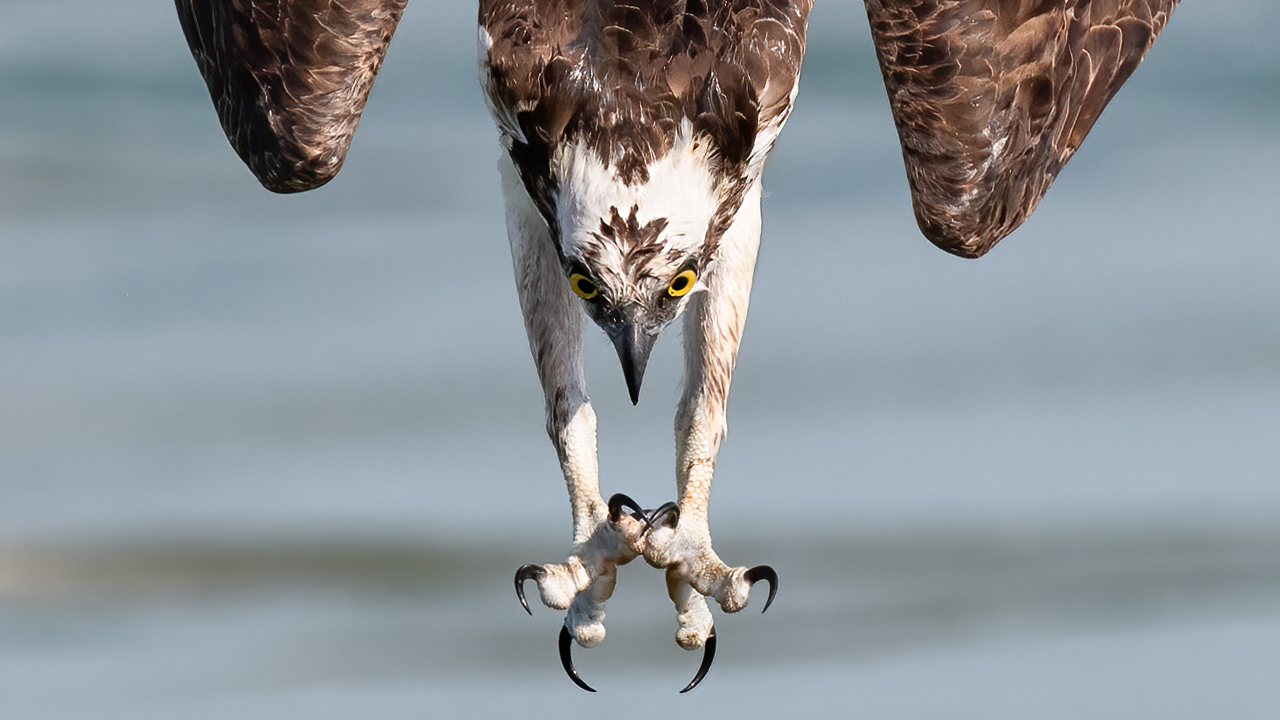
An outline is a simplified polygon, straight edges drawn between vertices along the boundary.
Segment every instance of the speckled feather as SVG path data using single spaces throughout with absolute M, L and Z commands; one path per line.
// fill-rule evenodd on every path
M 761 130 L 779 126 L 789 112 L 803 54 L 805 27 L 812 0 L 730 0 L 722 2 L 691 0 L 481 0 L 479 20 L 491 43 L 484 55 L 487 93 L 514 162 L 540 211 L 553 225 L 555 182 L 550 166 L 557 149 L 582 139 L 628 183 L 646 182 L 649 165 L 670 151 L 683 121 L 715 144 L 719 175 L 731 180 L 717 230 L 727 227 L 776 134 Z
M 279 193 L 309 190 L 330 181 L 340 170 L 376 75 L 407 0 L 175 0 L 180 21 L 197 64 L 206 81 L 223 128 L 233 147 L 265 187 Z
M 917 219 L 923 234 L 942 249 L 966 257 L 979 257 L 1016 228 L 1030 215 L 1057 175 L 1081 143 L 1105 107 L 1140 62 L 1167 21 L 1178 0 L 864 0 L 902 146 Z

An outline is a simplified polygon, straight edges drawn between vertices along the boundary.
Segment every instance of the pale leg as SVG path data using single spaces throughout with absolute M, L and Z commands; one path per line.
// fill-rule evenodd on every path
M 729 568 L 713 551 L 708 522 L 708 505 L 716 458 L 727 428 L 725 409 L 733 370 L 746 319 L 760 231 L 760 186 L 758 180 L 746 197 L 733 225 L 726 233 L 711 267 L 702 280 L 707 290 L 697 295 L 685 311 L 684 336 L 686 365 L 685 388 L 675 421 L 678 513 L 667 516 L 678 522 L 658 522 L 646 537 L 645 558 L 652 565 L 666 569 L 669 594 L 676 605 L 678 622 L 677 643 L 689 650 L 703 645 L 712 631 L 712 619 L 703 596 L 713 597 L 726 612 L 735 612 L 745 607 L 754 575 L 746 568 Z
M 641 550 L 643 523 L 624 512 L 612 519 L 599 491 L 596 446 L 596 417 L 586 394 L 581 351 L 582 313 L 559 264 L 547 227 L 532 205 L 508 161 L 504 158 L 502 168 L 517 289 L 538 377 L 544 391 L 548 433 L 556 449 L 568 491 L 573 520 L 573 551 L 564 563 L 539 566 L 529 577 L 537 580 L 541 600 L 550 607 L 568 610 L 566 625 L 578 643 L 589 648 L 604 639 L 604 602 L 611 595 L 616 576 L 616 567 L 635 558 Z

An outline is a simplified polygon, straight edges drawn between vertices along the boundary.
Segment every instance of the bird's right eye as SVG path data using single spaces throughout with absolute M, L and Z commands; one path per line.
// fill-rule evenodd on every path
M 572 290 L 580 297 L 587 300 L 593 299 L 599 295 L 599 291 L 596 285 L 591 279 L 580 273 L 571 273 L 569 280 Z

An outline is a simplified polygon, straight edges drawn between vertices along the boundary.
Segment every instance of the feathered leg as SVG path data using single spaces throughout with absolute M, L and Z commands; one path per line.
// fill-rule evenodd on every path
M 617 565 L 628 563 L 640 553 L 644 523 L 627 513 L 611 512 L 599 492 L 595 415 L 586 393 L 581 350 L 582 314 L 579 302 L 569 288 L 544 221 L 534 207 L 505 155 L 502 166 L 516 285 L 535 364 L 545 397 L 548 433 L 556 449 L 567 486 L 573 518 L 573 552 L 564 563 L 523 567 L 516 580 L 520 588 L 524 579 L 536 579 L 542 601 L 551 608 L 567 609 L 566 626 L 579 644 L 590 648 L 604 639 L 604 603 L 612 593 Z
M 713 597 L 726 612 L 736 612 L 745 606 L 753 579 L 762 579 L 759 572 L 726 566 L 712 549 L 708 518 L 708 507 L 716 457 L 726 432 L 726 401 L 745 323 L 760 234 L 760 184 L 758 180 L 748 193 L 732 226 L 725 234 L 713 262 L 702 280 L 706 290 L 694 298 L 684 315 L 685 387 L 675 420 L 678 512 L 655 513 L 655 525 L 646 536 L 645 558 L 652 566 L 666 568 L 668 591 L 676 606 L 678 621 L 677 642 L 687 650 L 703 646 L 712 632 L 712 619 L 703 596 Z

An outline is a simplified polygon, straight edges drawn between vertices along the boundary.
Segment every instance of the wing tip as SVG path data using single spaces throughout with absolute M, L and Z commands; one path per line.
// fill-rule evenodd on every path
M 335 178 L 341 168 L 341 162 L 335 167 L 321 171 L 299 166 L 283 167 L 278 163 L 266 163 L 270 167 L 263 167 L 263 163 L 246 160 L 246 164 L 259 182 L 265 189 L 278 194 L 294 194 L 313 190 L 325 185 Z
M 264 188 L 277 194 L 293 194 L 318 188 L 330 182 L 343 168 L 354 130 L 307 143 L 295 134 L 274 132 L 268 120 L 268 112 L 229 114 L 221 118 L 228 138 L 236 154 Z
M 929 218 L 917 211 L 917 222 L 922 233 L 932 244 L 950 254 L 967 259 L 976 259 L 982 257 L 1013 229 L 997 235 L 979 228 L 944 222 Z

